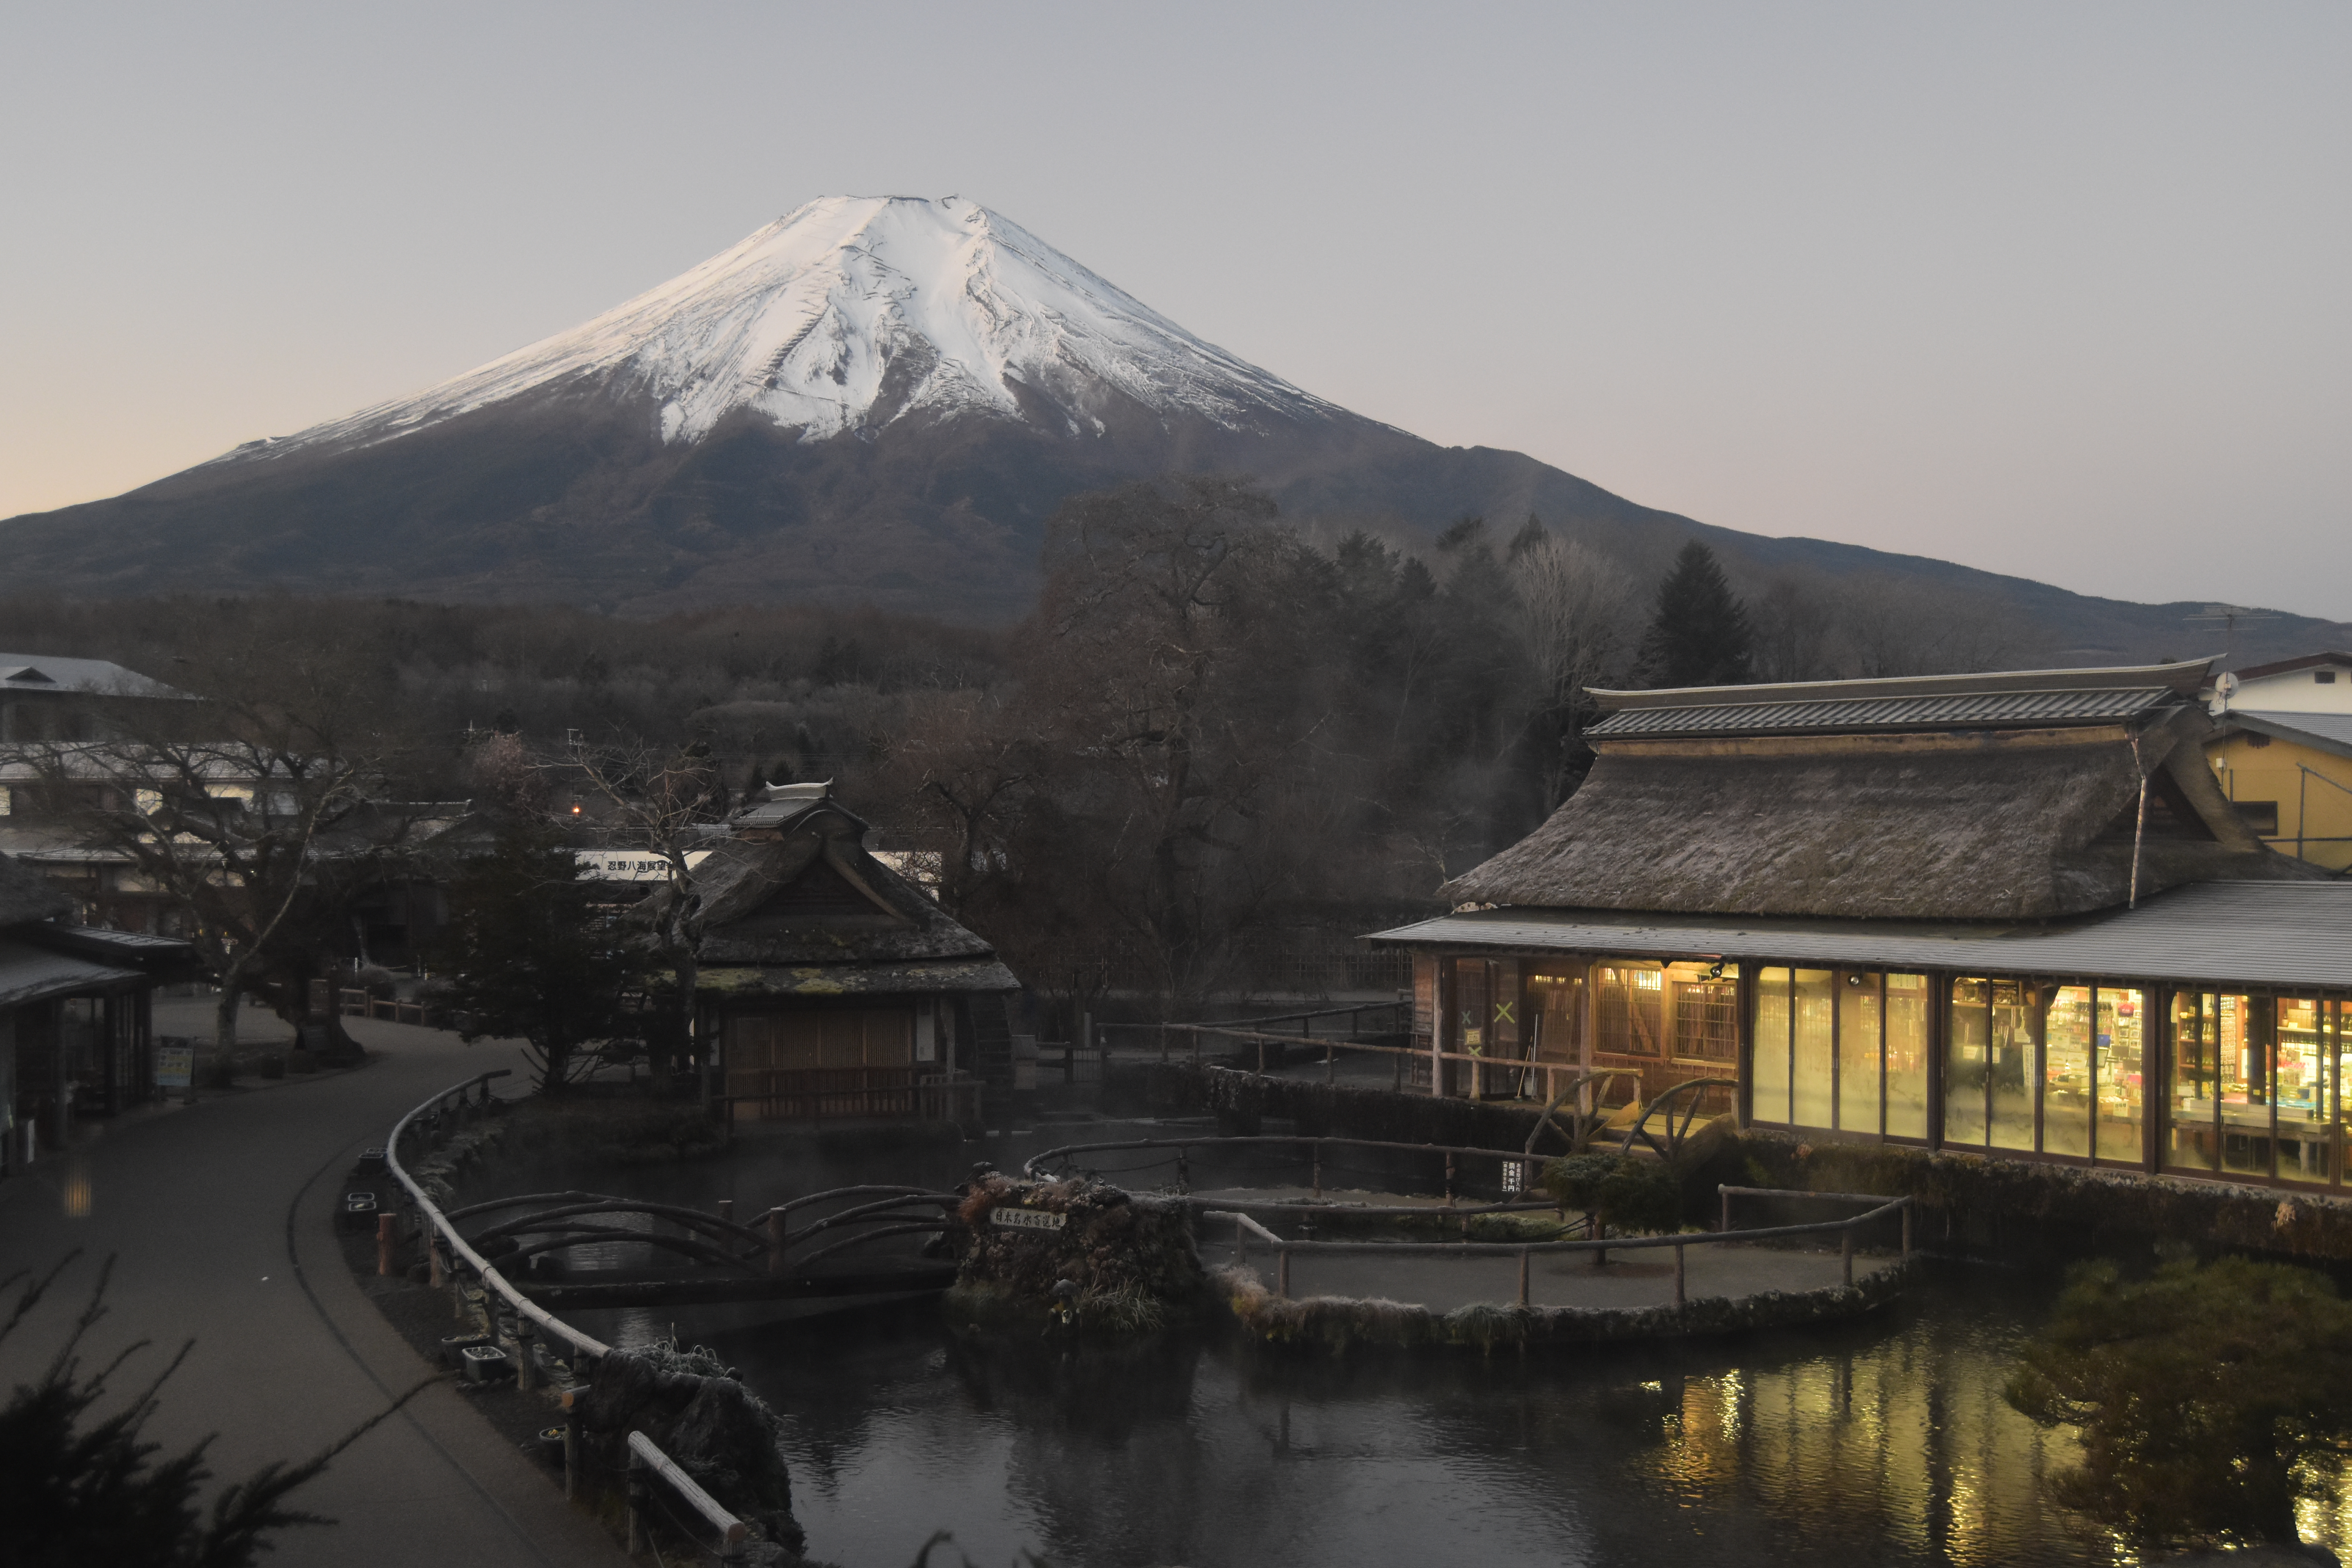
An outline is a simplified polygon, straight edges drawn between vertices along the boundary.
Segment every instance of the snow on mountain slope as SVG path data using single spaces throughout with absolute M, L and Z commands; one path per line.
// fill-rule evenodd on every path
M 554 384 L 598 383 L 607 394 L 653 404 L 665 442 L 697 442 L 735 409 L 749 408 L 811 440 L 878 428 L 915 412 L 979 412 L 1061 424 L 1070 435 L 1099 434 L 1108 405 L 1128 398 L 1160 416 L 1191 415 L 1234 431 L 1276 422 L 1354 417 L 1199 339 L 1000 215 L 962 199 L 825 197 L 811 202 L 685 274 L 577 328 L 519 351 L 432 389 L 287 437 L 247 443 L 216 462 L 381 443 Z

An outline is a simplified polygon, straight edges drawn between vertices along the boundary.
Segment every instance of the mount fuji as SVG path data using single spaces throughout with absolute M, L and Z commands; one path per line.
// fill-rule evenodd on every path
M 1514 452 L 1441 447 L 1323 400 L 1202 340 L 998 213 L 961 199 L 827 197 L 808 203 L 706 262 L 595 319 L 434 387 L 290 436 L 263 438 L 123 496 L 0 522 L 18 581 L 86 595 L 286 588 L 478 601 L 565 601 L 638 612 L 725 603 L 833 600 L 982 620 L 1015 616 L 1034 595 L 1045 520 L 1068 494 L 1171 470 L 1248 473 L 1273 490 L 1288 512 L 1428 528 L 1471 511 L 1641 534 L 1671 521 L 1674 543 L 1700 525 L 1654 512 Z
M 1904 579 L 2011 606 L 2081 662 L 2153 654 L 2179 640 L 2179 606 L 2132 606 L 1953 564 L 1806 538 L 1759 538 L 1645 508 L 1515 451 L 1441 447 L 1328 403 L 1203 341 L 998 213 L 961 199 L 829 197 L 809 202 L 702 264 L 589 321 L 428 389 L 288 437 L 267 438 L 114 499 L 0 521 L 12 588 L 104 595 L 262 588 L 479 602 L 568 602 L 633 614 L 744 603 L 836 602 L 988 622 L 1016 618 L 1034 597 L 1045 521 L 1069 494 L 1173 470 L 1252 475 L 1294 519 L 1421 534 L 1475 514 L 1508 531 L 1530 513 L 1649 574 L 1688 538 L 1704 538 L 1751 581 L 1781 573 Z M 2326 625 L 2293 618 L 2306 642 Z

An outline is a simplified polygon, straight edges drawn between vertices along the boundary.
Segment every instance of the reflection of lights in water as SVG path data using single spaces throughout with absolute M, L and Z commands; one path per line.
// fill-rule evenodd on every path
M 92 1188 L 86 1163 L 77 1159 L 69 1168 L 64 1179 L 61 1189 L 62 1210 L 65 1216 L 71 1219 L 82 1219 L 89 1216 L 92 1207 Z

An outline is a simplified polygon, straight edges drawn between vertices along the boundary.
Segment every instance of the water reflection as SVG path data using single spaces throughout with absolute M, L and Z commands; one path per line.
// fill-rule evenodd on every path
M 1868 1563 L 2097 1563 L 2116 1557 L 2074 1537 L 2042 1498 L 2042 1477 L 2070 1459 L 2062 1444 L 2010 1410 L 1999 1394 L 2024 1324 L 2046 1304 L 2049 1288 L 1957 1273 L 1897 1316 L 1827 1333 L 1758 1337 L 1712 1347 L 1600 1352 L 1578 1360 L 1299 1361 L 1213 1341 L 1125 1353 L 987 1351 L 959 1343 L 922 1308 L 845 1322 L 718 1335 L 719 1347 L 787 1415 L 799 1513 L 817 1554 L 858 1567 L 906 1563 L 933 1528 L 949 1528 L 977 1563 L 1003 1562 L 1025 1546 L 1063 1565 L 1486 1563 L 1815 1563 L 1835 1554 Z
M 1215 1339 L 1119 1353 L 985 1350 L 957 1342 L 927 1303 L 751 1329 L 690 1310 L 582 1315 L 582 1326 L 622 1344 L 669 1332 L 712 1344 L 786 1415 L 796 1510 L 816 1556 L 854 1568 L 904 1568 L 933 1530 L 948 1529 L 976 1563 L 1003 1564 L 1025 1547 L 1064 1568 L 1207 1568 L 1608 1564 L 2113 1564 L 2126 1559 L 2076 1536 L 2044 1495 L 2044 1477 L 2073 1461 L 2071 1444 L 2017 1415 L 2000 1396 L 2020 1344 L 2057 1293 L 2057 1277 L 1951 1268 L 1893 1313 L 1833 1330 L 1536 1359 L 1311 1360 L 1275 1356 Z M 968 1148 L 853 1164 L 776 1148 L 723 1165 L 628 1174 L 627 1191 L 703 1205 L 731 1196 L 744 1213 L 789 1193 L 882 1175 L 951 1184 L 976 1155 Z M 2306 1536 L 2341 1547 L 2352 1531 L 2352 1509 L 2340 1493 L 2304 1513 Z M 645 1268 L 634 1243 L 574 1266 Z M 596 1182 L 515 1172 L 518 1192 Z M 1026 1150 L 989 1150 L 1008 1167 Z

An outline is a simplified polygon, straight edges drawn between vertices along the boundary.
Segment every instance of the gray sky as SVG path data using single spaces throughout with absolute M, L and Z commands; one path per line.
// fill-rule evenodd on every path
M 819 194 L 959 194 L 993 206 L 1206 338 L 1323 396 L 1442 442 L 1520 448 L 1640 501 L 1764 534 L 1808 534 L 1947 558 L 2123 598 L 2228 598 L 2352 620 L 2352 8 L 2340 4 L 1801 4 L 826 6 L 701 3 L 430 5 L 13 5 L 1 16 L 0 516 L 117 493 L 264 434 L 282 434 L 439 380 L 613 306 Z

